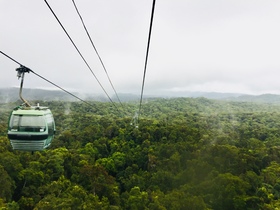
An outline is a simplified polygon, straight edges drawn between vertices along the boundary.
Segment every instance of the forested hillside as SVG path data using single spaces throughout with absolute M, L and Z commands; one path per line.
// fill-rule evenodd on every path
M 50 148 L 33 154 L 29 152 L 13 151 L 7 138 L 7 124 L 10 112 L 18 104 L 8 103 L 0 104 L 0 208 L 5 209 L 47 209 L 112 209 L 191 210 L 257 210 L 272 210 L 280 208 L 280 105 L 259 103 L 215 101 L 202 98 L 176 98 L 174 99 L 157 99 L 144 101 L 138 127 L 131 125 L 133 115 L 139 104 L 134 102 L 124 103 L 123 115 L 114 108 L 111 103 L 91 102 L 92 106 L 76 102 L 39 102 L 44 106 L 48 106 L 53 112 L 57 128 L 57 133 Z

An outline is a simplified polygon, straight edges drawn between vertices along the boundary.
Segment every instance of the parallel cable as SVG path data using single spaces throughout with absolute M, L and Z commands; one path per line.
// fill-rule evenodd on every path
M 87 35 L 91 43 L 91 44 L 95 51 L 101 63 L 103 68 L 110 83 L 112 88 L 114 91 L 119 102 L 123 108 L 124 108 L 119 97 L 111 80 L 108 73 L 106 68 L 97 50 L 89 33 L 86 26 L 80 13 L 78 9 L 74 0 L 72 0 L 73 4 L 78 15 L 81 21 Z
M 99 84 L 110 101 L 115 107 L 119 112 L 120 112 L 118 108 L 108 94 L 104 88 L 101 83 L 98 79 L 96 75 L 95 75 L 93 71 L 87 62 L 78 48 L 66 30 L 59 19 L 58 18 L 54 11 L 53 11 L 51 7 L 48 3 L 47 0 L 44 0 L 50 10 L 56 19 L 57 21 L 60 25 L 71 42 L 80 56 L 83 60 L 85 64 L 86 64 L 88 68 L 91 72 L 93 76 L 94 76 L 96 80 Z
M 155 4 L 156 0 L 153 0 L 152 10 L 151 15 L 150 25 L 149 32 L 147 48 L 145 62 L 145 64 L 143 78 L 142 84 L 141 95 L 139 109 L 138 115 L 139 114 L 140 116 L 142 103 L 143 97 L 144 87 L 146 74 L 148 58 L 150 42 L 152 29 L 154 13 L 155 8 Z
M 37 76 L 48 82 L 53 85 L 65 92 L 79 100 L 91 106 L 92 106 L 91 104 L 82 99 L 68 91 L 59 86 L 52 82 L 42 76 L 41 76 L 33 71 L 33 70 L 30 69 L 31 72 Z
M 26 68 L 27 70 L 28 68 L 28 72 L 31 72 L 37 76 L 53 85 L 70 95 L 92 107 L 93 107 L 93 105 L 82 99 L 68 91 L 64 89 L 58 85 L 57 85 L 49 80 L 38 74 L 34 72 L 34 71 L 27 67 L 23 65 L 19 62 L 12 58 L 3 52 L 1 50 L 0 53 L 7 57 L 8 58 L 21 66 Z
M 20 65 L 23 66 L 23 65 L 8 55 L 1 51 L 0 52 L 2 54 L 11 60 Z

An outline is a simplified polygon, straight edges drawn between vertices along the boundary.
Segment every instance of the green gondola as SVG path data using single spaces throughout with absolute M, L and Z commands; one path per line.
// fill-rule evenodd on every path
M 26 108 L 18 107 L 13 110 L 10 117 L 8 128 L 8 137 L 12 146 L 13 150 L 34 151 L 40 151 L 50 146 L 51 143 L 54 137 L 55 131 L 55 124 L 53 116 L 50 110 L 46 107 L 38 107 L 40 106 L 35 107 L 31 106 Z

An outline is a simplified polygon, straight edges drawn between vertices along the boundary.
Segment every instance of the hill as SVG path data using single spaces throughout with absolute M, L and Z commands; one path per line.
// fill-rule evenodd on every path
M 150 98 L 148 99 L 157 98 L 176 98 L 180 97 L 195 98 L 203 97 L 209 99 L 242 102 L 272 103 L 276 104 L 280 103 L 280 95 L 272 94 L 252 95 L 236 93 L 229 93 L 207 92 L 186 92 L 166 92 L 158 94 L 144 94 L 144 98 Z M 58 90 L 31 89 L 30 89 L 24 89 L 22 94 L 25 99 L 32 101 L 32 100 L 51 101 L 77 101 L 78 99 L 62 91 Z M 0 88 L 0 103 L 5 103 L 14 102 L 19 100 L 19 88 Z M 79 93 L 73 92 L 73 94 L 80 98 L 84 100 L 93 101 L 108 102 L 108 98 L 104 95 L 89 94 Z M 118 96 L 122 102 L 135 101 L 139 101 L 139 95 L 127 93 L 119 93 Z M 118 101 L 117 97 L 113 94 L 112 99 L 114 101 Z
M 236 97 L 231 97 L 226 99 L 226 100 L 239 101 L 253 102 L 268 103 L 280 103 L 280 95 L 272 94 L 264 94 L 260 95 L 243 95 Z
M 46 101 L 76 101 L 79 100 L 65 92 L 57 90 L 53 90 L 35 89 L 31 89 L 25 88 L 22 94 L 23 98 L 24 98 L 29 101 L 37 100 Z M 14 102 L 20 99 L 19 96 L 19 88 L 4 88 L 0 89 L 0 103 L 5 103 Z M 81 94 L 73 92 L 72 94 L 73 94 L 80 98 L 84 100 L 86 100 L 107 101 L 105 97 L 103 96 L 96 95 L 94 96 L 86 94 Z

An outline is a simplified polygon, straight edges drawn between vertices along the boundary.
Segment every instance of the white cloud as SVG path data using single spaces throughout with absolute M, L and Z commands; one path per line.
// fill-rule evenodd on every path
M 280 2 L 272 0 L 254 0 L 240 1 L 232 0 L 228 1 L 218 0 L 211 1 L 203 0 L 192 1 L 188 0 L 178 0 L 170 1 L 164 0 L 157 2 L 146 77 L 145 89 L 144 93 L 153 90 L 189 90 L 228 92 L 261 93 L 266 92 L 279 92 L 280 86 L 278 82 L 280 66 L 279 60 L 280 54 L 280 25 Z M 102 92 L 97 82 L 76 51 L 48 9 L 44 2 L 32 0 L 25 1 L 0 1 L 0 42 L 1 50 L 46 78 L 66 89 L 85 90 L 90 90 L 94 92 Z M 117 91 L 140 93 L 142 82 L 151 8 L 151 2 L 147 0 L 139 1 L 122 0 L 94 1 L 86 0 L 76 2 L 91 35 Z M 89 42 L 77 15 L 71 2 L 64 0 L 58 1 L 50 0 L 49 3 L 83 54 L 102 84 L 109 93 L 113 93 L 103 69 Z M 7 87 L 19 85 L 14 69 L 19 66 L 0 54 L 0 87 Z M 51 85 L 33 75 L 27 75 L 25 87 L 53 87 Z

